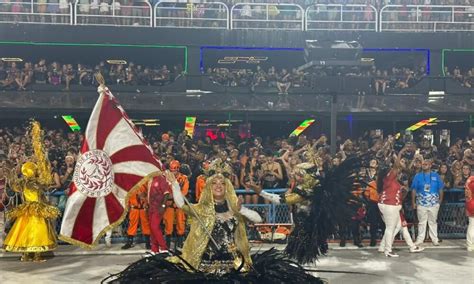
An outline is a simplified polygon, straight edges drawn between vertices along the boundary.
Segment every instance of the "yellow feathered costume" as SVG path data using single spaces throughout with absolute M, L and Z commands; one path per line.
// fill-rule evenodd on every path
M 18 178 L 17 169 L 13 169 L 9 175 L 9 184 L 13 190 L 22 194 L 22 204 L 7 212 L 7 218 L 15 219 L 14 225 L 9 232 L 6 238 L 3 246 L 6 251 L 29 253 L 36 253 L 48 251 L 55 249 L 57 244 L 56 234 L 50 220 L 59 217 L 59 210 L 55 207 L 48 205 L 45 201 L 44 192 L 52 182 L 52 178 L 49 161 L 45 156 L 45 153 L 41 143 L 42 138 L 40 124 L 36 121 L 32 123 L 31 131 L 34 154 L 31 161 L 24 163 L 21 167 L 22 178 Z

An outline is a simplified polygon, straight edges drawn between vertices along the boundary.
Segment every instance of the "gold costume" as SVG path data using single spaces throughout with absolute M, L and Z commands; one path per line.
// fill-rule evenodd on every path
M 183 246 L 181 257 L 189 263 L 194 268 L 198 268 L 201 263 L 203 254 L 210 243 L 210 239 L 208 233 L 213 231 L 216 220 L 216 214 L 214 201 L 211 186 L 213 178 L 224 178 L 219 174 L 208 178 L 203 192 L 198 204 L 184 205 L 182 208 L 192 219 L 190 231 Z M 225 198 L 230 210 L 238 222 L 236 230 L 234 234 L 234 241 L 235 249 L 241 254 L 244 259 L 244 271 L 250 267 L 252 263 L 250 256 L 250 249 L 245 227 L 245 221 L 243 216 L 239 213 L 238 206 L 238 199 L 230 179 L 225 178 Z M 175 263 L 181 262 L 177 257 L 170 257 L 169 261 Z M 196 218 L 200 218 L 204 224 L 204 228 L 200 223 Z M 240 265 L 237 259 L 235 265 Z
M 44 190 L 52 183 L 52 179 L 49 162 L 45 157 L 41 142 L 41 131 L 38 123 L 33 121 L 32 130 L 32 138 L 34 153 L 33 161 L 28 161 L 21 166 L 22 177 L 18 178 L 17 173 L 17 169 L 13 169 L 9 175 L 9 184 L 14 191 L 22 193 L 22 204 L 11 210 L 6 213 L 7 218 L 15 219 L 14 225 L 9 232 L 6 238 L 3 246 L 6 251 L 29 253 L 38 253 L 53 250 L 57 244 L 57 238 L 51 220 L 58 217 L 60 213 L 57 208 L 46 204 L 44 196 Z

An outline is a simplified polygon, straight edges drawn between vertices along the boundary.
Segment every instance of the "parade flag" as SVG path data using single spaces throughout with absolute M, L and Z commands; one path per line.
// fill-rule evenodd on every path
M 292 136 L 298 136 L 307 128 L 312 125 L 315 121 L 315 119 L 308 119 L 304 121 L 289 135 Z
M 414 124 L 407 128 L 405 129 L 412 132 L 429 124 L 436 121 L 438 119 L 436 118 L 429 118 L 420 121 Z M 401 133 L 397 133 L 395 136 L 396 140 L 397 139 L 401 136 Z
M 186 117 L 185 122 L 185 130 L 187 131 L 187 135 L 188 135 L 192 138 L 194 134 L 195 125 L 196 121 L 196 117 Z
M 431 123 L 437 120 L 437 118 L 429 118 L 420 121 L 413 125 L 407 128 L 406 130 L 412 131 L 412 132 Z
M 63 115 L 62 117 L 63 119 L 68 125 L 73 132 L 78 131 L 82 130 L 81 129 L 79 125 L 74 118 L 70 115 Z
M 98 244 L 99 240 L 107 231 L 120 224 L 126 216 L 128 199 L 131 192 L 143 185 L 150 178 L 160 174 L 162 168 L 159 160 L 153 153 L 152 149 L 146 142 L 143 136 L 133 124 L 117 100 L 105 86 L 101 85 L 99 89 L 100 95 L 92 113 L 86 129 L 80 156 L 77 161 L 63 218 L 59 238 L 64 241 L 86 248 L 91 248 Z

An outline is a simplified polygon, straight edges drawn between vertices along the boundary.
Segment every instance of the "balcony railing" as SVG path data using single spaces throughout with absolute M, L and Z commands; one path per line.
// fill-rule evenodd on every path
M 74 21 L 75 25 L 85 25 L 108 26 L 123 26 L 146 27 L 153 27 L 152 8 L 148 1 L 144 0 L 133 5 L 130 0 L 113 0 L 110 5 L 106 2 L 102 2 L 99 4 L 94 0 L 89 3 L 89 1 L 77 0 L 75 4 L 75 19 Z
M 278 90 L 274 87 L 256 87 L 253 92 L 247 87 L 226 87 L 212 82 L 208 76 L 203 76 L 199 78 L 183 76 L 168 85 L 160 86 L 110 84 L 109 87 L 119 99 L 126 109 L 141 111 L 202 111 L 204 106 L 208 109 L 230 110 L 237 111 L 267 111 L 328 112 L 330 108 L 332 95 L 338 94 L 338 112 L 362 112 L 439 113 L 470 113 L 474 107 L 474 88 L 465 88 L 452 78 L 444 77 L 425 77 L 416 85 L 410 88 L 387 90 L 386 95 L 372 95 L 372 89 L 370 85 L 370 78 L 344 78 L 332 76 L 317 77 L 313 86 L 309 87 L 298 87 L 290 88 L 287 95 L 278 95 Z M 3 90 L 0 99 L 0 109 L 26 109 L 30 108 L 39 109 L 54 109 L 59 108 L 90 109 L 94 105 L 97 95 L 95 86 L 71 85 L 70 91 L 63 91 L 64 85 L 33 84 L 27 86 L 28 91 Z M 201 92 L 191 94 L 187 92 L 188 80 L 202 80 L 193 84 L 199 83 Z M 433 90 L 438 91 L 434 95 Z
M 324 4 L 318 4 L 310 6 L 306 10 L 306 30 L 343 30 L 366 31 L 377 31 L 377 26 L 378 14 L 376 8 L 371 5 L 348 5 L 332 4 L 328 5 Z
M 238 3 L 232 6 L 230 15 L 231 29 L 241 29 L 288 30 L 304 30 L 304 10 L 300 5 L 294 4 L 261 3 L 260 3 Z
M 312 31 L 319 30 L 369 31 L 378 32 L 470 32 L 474 31 L 474 6 L 450 5 L 386 5 L 378 11 L 373 5 L 331 4 L 313 4 L 305 9 L 297 4 L 285 3 L 235 3 L 232 7 L 222 2 L 199 0 L 190 1 L 182 0 L 161 0 L 153 8 L 148 1 L 114 0 L 110 3 L 93 0 L 77 0 L 74 5 L 65 0 L 56 0 L 52 3 L 45 0 L 0 0 L 0 23 L 21 23 L 83 25 L 152 27 L 228 29 L 279 30 Z
M 461 31 L 474 31 L 474 6 L 459 6 L 437 5 L 387 5 L 382 8 L 380 12 L 380 31 L 415 32 Z
M 176 1 L 170 0 L 165 0 L 157 3 L 154 8 L 155 15 L 154 20 L 154 27 L 161 27 L 184 28 L 199 28 L 222 29 L 229 29 L 229 8 L 224 3 L 220 2 L 190 3 L 176 3 Z
M 19 23 L 52 24 L 58 24 L 73 25 L 73 5 L 64 0 L 60 0 L 55 3 L 44 1 L 20 1 L 0 0 L 0 23 Z

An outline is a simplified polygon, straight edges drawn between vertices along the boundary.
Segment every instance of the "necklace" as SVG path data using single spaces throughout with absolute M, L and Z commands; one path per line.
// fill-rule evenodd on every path
M 223 203 L 215 203 L 215 212 L 218 213 L 224 213 L 230 210 L 228 208 L 227 202 L 224 201 Z

